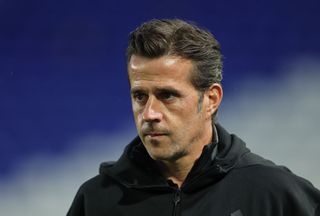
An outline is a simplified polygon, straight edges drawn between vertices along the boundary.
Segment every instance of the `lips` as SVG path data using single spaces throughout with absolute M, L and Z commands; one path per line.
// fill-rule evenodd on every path
M 167 135 L 163 133 L 146 133 L 145 136 L 156 137 Z
M 169 134 L 165 131 L 159 131 L 149 130 L 145 130 L 141 132 L 143 133 L 142 134 L 145 136 L 154 137 L 158 137 L 167 135 Z

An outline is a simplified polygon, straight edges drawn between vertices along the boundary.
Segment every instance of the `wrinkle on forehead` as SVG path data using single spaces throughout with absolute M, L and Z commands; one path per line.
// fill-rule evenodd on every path
M 185 60 L 187 60 L 177 56 L 164 56 L 159 58 L 153 59 L 152 59 L 145 57 L 132 55 L 129 62 L 129 68 L 133 69 L 131 70 L 143 69 L 148 62 L 152 61 L 156 61 L 162 59 L 163 59 L 164 65 L 164 66 L 168 66 L 168 67 L 176 63 L 176 62 Z
M 193 66 L 192 61 L 178 56 L 172 56 L 168 55 L 153 59 L 145 57 L 133 55 L 130 60 L 128 66 L 128 74 L 131 87 L 135 86 L 139 86 L 143 84 L 148 84 L 145 82 L 154 82 L 149 84 L 156 85 L 160 86 L 168 84 L 177 85 L 177 82 L 186 81 L 186 84 L 191 84 L 190 79 L 190 71 Z

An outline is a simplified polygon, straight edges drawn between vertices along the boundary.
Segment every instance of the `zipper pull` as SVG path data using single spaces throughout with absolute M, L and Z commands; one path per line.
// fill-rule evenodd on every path
M 177 205 L 178 205 L 181 199 L 180 195 L 181 191 L 179 189 L 175 192 L 174 196 L 174 200 L 173 200 L 175 208 Z
M 177 216 L 179 211 L 179 204 L 181 200 L 181 192 L 179 188 L 178 191 L 177 189 L 174 195 L 173 204 L 174 204 L 173 211 L 173 216 Z

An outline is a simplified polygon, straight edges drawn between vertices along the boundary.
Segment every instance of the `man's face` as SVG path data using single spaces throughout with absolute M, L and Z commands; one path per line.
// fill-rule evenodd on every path
M 193 66 L 190 60 L 172 56 L 165 56 L 154 59 L 133 55 L 130 60 L 128 66 L 128 73 L 130 82 L 132 105 L 136 126 L 140 137 L 150 156 L 155 160 L 161 160 L 174 161 L 189 154 L 196 149 L 199 144 L 208 144 L 211 140 L 212 133 L 211 120 L 211 115 L 213 111 L 207 112 L 203 110 L 208 110 L 208 99 L 204 94 L 204 100 L 199 100 L 200 96 L 199 92 L 191 84 L 190 77 Z M 202 103 L 199 110 L 199 102 Z

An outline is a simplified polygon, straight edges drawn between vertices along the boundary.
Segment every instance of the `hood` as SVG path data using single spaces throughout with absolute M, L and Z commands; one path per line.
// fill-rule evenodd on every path
M 194 172 L 192 169 L 181 189 L 190 193 L 201 188 L 219 181 L 233 169 L 248 166 L 255 164 L 263 164 L 267 165 L 272 163 L 250 152 L 243 141 L 235 135 L 228 133 L 223 127 L 216 123 L 216 127 L 219 139 L 217 146 L 217 153 L 213 160 L 207 166 L 197 170 Z M 129 188 L 150 189 L 168 189 L 169 185 L 165 178 L 162 177 L 154 162 L 148 154 L 139 137 L 137 137 L 125 148 L 124 152 L 118 161 L 102 163 L 100 167 L 100 173 L 101 175 L 110 177 Z

